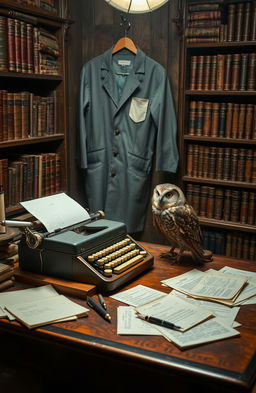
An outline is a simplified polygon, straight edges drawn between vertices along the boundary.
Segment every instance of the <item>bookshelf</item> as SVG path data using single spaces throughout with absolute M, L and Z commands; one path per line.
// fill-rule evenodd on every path
M 217 254 L 254 260 L 256 259 L 256 102 L 256 1 L 210 0 L 206 2 L 186 0 L 185 4 L 184 33 L 182 47 L 182 61 L 179 117 L 181 129 L 180 140 L 181 155 L 184 159 L 181 164 L 181 182 L 189 203 L 194 207 L 199 217 L 204 235 L 204 246 Z
M 67 77 L 66 73 L 67 53 L 67 29 L 71 22 L 67 17 L 67 5 L 66 0 L 12 0 L 8 1 L 0 1 L 0 148 L 0 184 L 4 187 L 6 212 L 9 217 L 23 212 L 19 202 L 68 190 L 67 162 L 68 158 L 67 143 Z

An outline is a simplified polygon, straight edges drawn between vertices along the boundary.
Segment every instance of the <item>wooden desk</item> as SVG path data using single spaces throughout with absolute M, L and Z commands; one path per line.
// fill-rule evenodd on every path
M 89 316 L 72 322 L 50 325 L 30 331 L 16 322 L 11 323 L 6 320 L 0 320 L 1 346 L 1 362 L 17 362 L 31 372 L 35 369 L 47 383 L 47 391 L 75 391 L 75 386 L 84 385 L 84 392 L 91 388 L 95 392 L 109 392 L 113 393 L 154 391 L 185 392 L 219 392 L 255 392 L 256 349 L 256 305 L 242 306 L 236 319 L 242 326 L 238 328 L 241 333 L 240 337 L 215 342 L 182 351 L 162 337 L 156 336 L 117 336 L 116 331 L 116 308 L 122 303 L 106 297 L 107 306 L 112 318 L 111 325 L 93 311 L 89 311 Z M 142 243 L 155 257 L 153 268 L 124 287 L 128 288 L 140 283 L 169 293 L 170 289 L 161 286 L 160 281 L 184 272 L 196 266 L 189 260 L 184 261 L 182 265 L 172 265 L 168 260 L 159 258 L 159 253 L 168 249 L 164 246 Z M 213 262 L 206 264 L 201 270 L 212 268 L 218 269 L 226 265 L 247 270 L 256 271 L 256 263 L 215 256 Z M 78 303 L 85 304 L 82 300 L 75 299 Z

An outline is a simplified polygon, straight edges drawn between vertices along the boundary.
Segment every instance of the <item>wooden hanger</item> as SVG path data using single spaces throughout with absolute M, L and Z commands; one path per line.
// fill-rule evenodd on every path
M 137 49 L 134 43 L 131 39 L 127 37 L 127 33 L 131 26 L 131 24 L 126 15 L 122 14 L 121 15 L 121 19 L 120 26 L 125 26 L 125 36 L 119 39 L 112 49 L 112 54 L 113 54 L 125 48 L 135 54 L 137 53 Z

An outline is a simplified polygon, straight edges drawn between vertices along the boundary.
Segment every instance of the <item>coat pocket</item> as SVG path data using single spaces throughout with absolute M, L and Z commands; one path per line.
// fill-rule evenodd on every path
M 130 118 L 136 123 L 143 122 L 146 118 L 148 108 L 149 100 L 147 99 L 135 97 L 133 97 L 131 101 L 131 103 L 129 113 Z

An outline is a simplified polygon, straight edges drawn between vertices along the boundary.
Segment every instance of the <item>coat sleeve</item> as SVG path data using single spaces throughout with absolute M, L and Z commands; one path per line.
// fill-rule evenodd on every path
M 168 79 L 165 70 L 163 70 L 162 76 L 151 105 L 151 114 L 157 129 L 156 150 L 156 170 L 159 171 L 176 172 L 178 162 L 177 135 L 177 126 L 176 117 L 172 95 Z
M 84 67 L 81 73 L 80 84 L 80 88 L 79 105 L 78 136 L 77 149 L 78 155 L 77 157 L 79 166 L 84 169 L 88 168 L 87 167 L 87 134 L 88 130 L 86 128 L 86 114 L 89 106 L 90 100 L 89 88 L 88 84 L 86 80 L 86 68 Z

